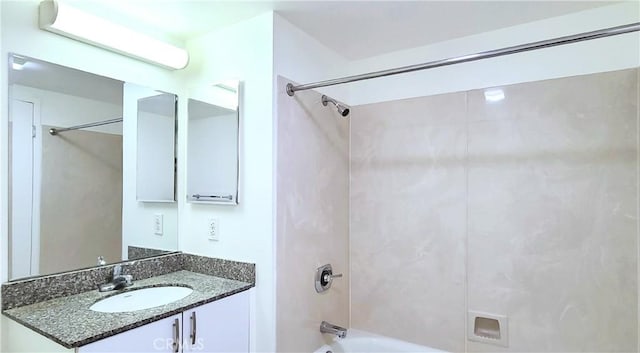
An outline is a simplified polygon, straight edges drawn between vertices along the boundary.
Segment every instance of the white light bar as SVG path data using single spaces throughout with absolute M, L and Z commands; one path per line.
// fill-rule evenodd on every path
M 67 4 L 52 0 L 47 0 L 40 3 L 39 10 L 39 24 L 41 29 L 48 31 L 109 50 L 170 69 L 183 69 L 188 63 L 189 59 L 188 52 L 181 48 L 163 42 L 153 38 L 71 7 Z

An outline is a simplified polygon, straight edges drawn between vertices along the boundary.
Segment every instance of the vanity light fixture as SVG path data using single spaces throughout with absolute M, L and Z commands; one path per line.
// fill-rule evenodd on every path
M 497 102 L 503 100 L 505 97 L 504 91 L 501 89 L 489 89 L 484 91 L 485 100 L 488 102 Z
M 63 2 L 52 0 L 45 0 L 40 3 L 39 10 L 39 25 L 41 29 L 122 54 L 170 69 L 181 69 L 187 66 L 189 58 L 187 51 L 117 24 L 112 23 L 101 18 L 76 9 Z
M 24 58 L 19 56 L 12 55 L 11 58 L 11 68 L 14 70 L 23 70 L 24 67 L 27 62 L 28 61 Z

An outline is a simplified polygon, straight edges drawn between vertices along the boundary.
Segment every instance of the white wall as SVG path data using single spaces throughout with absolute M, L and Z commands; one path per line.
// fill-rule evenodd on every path
M 280 75 L 301 84 L 329 79 L 349 75 L 350 63 L 343 57 L 298 28 L 276 13 L 274 19 L 274 76 Z M 319 91 L 341 101 L 348 101 L 349 85 L 340 85 L 338 86 L 320 88 Z M 284 87 L 276 87 L 277 92 L 284 90 Z M 295 94 L 304 94 L 303 90 Z
M 349 84 L 349 103 L 355 105 L 488 87 L 630 68 L 640 65 L 640 33 L 628 34 L 573 44 L 423 71 Z M 640 2 L 633 1 L 603 7 L 479 34 L 416 48 L 396 52 L 356 61 L 350 62 L 350 74 L 357 74 L 415 64 L 510 46 L 631 23 L 640 21 Z
M 251 346 L 254 351 L 273 351 L 275 347 L 275 301 L 273 213 L 273 118 L 272 114 L 273 60 L 272 43 L 273 35 L 273 13 L 267 13 L 257 17 L 199 37 L 188 42 L 187 46 L 192 56 L 189 67 L 181 74 L 184 81 L 189 83 L 190 91 L 197 91 L 203 87 L 228 79 L 239 79 L 241 83 L 240 104 L 240 151 L 239 202 L 237 206 L 186 203 L 186 169 L 187 107 L 184 103 L 179 106 L 178 186 L 180 250 L 196 254 L 256 263 L 257 269 L 257 280 L 252 303 L 252 328 Z M 207 219 L 213 216 L 219 220 L 219 241 L 208 241 L 207 236 Z

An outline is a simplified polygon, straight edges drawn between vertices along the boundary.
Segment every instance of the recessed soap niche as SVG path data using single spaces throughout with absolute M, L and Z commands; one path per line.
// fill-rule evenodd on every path
M 468 339 L 472 341 L 490 344 L 504 347 L 508 347 L 508 320 L 506 316 L 482 312 L 472 311 L 468 311 Z

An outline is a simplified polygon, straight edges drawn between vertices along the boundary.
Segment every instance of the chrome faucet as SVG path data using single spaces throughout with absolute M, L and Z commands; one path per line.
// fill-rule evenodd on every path
M 320 332 L 323 333 L 333 334 L 340 338 L 345 338 L 347 334 L 347 329 L 327 322 L 323 320 L 320 326 Z
M 133 285 L 133 276 L 129 274 L 127 275 L 123 274 L 123 266 L 129 265 L 133 265 L 136 261 L 122 264 L 116 264 L 113 269 L 113 274 L 112 279 L 109 283 L 101 284 L 98 288 L 99 292 L 103 292 L 115 290 L 119 290 L 129 286 Z

